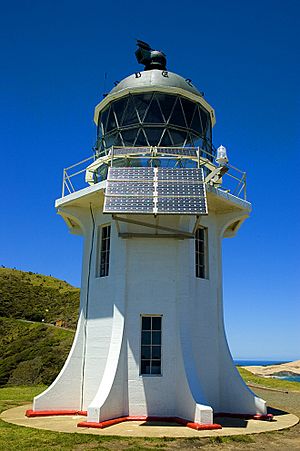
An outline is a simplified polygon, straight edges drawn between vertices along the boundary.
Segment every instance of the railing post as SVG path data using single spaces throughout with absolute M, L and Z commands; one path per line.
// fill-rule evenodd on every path
M 65 167 L 63 170 L 63 175 L 62 190 L 62 197 L 64 197 L 65 180 Z
M 245 172 L 243 178 L 244 176 L 244 200 L 247 200 L 247 193 L 246 178 L 246 174 Z

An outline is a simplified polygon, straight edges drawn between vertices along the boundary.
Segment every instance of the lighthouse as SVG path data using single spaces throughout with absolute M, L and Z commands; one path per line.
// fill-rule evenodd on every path
M 215 111 L 191 81 L 167 70 L 165 53 L 153 49 L 146 43 L 138 40 L 137 61 L 145 67 L 120 81 L 96 107 L 94 119 L 97 127 L 97 143 L 91 161 L 82 161 L 83 169 L 73 166 L 64 172 L 64 189 L 62 197 L 56 201 L 56 207 L 71 232 L 84 237 L 80 309 L 78 324 L 71 351 L 59 375 L 46 391 L 34 398 L 32 415 L 45 411 L 50 413 L 87 412 L 86 425 L 95 425 L 120 418 L 175 418 L 198 425 L 214 425 L 213 415 L 219 413 L 266 416 L 266 403 L 246 386 L 235 367 L 227 343 L 224 327 L 222 297 L 222 239 L 234 237 L 252 209 L 246 198 L 246 175 L 228 163 L 227 151 L 222 145 L 216 150 L 212 143 L 212 130 L 215 123 Z M 74 179 L 84 173 L 84 184 L 77 190 Z

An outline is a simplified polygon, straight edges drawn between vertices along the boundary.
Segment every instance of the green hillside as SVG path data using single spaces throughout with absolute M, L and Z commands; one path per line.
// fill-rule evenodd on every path
M 9 385 L 21 385 L 50 384 L 54 379 L 63 365 L 70 350 L 74 335 L 74 331 L 62 329 L 54 326 L 1 317 L 0 320 L 0 386 Z
M 55 324 L 58 319 L 62 321 L 63 326 L 75 329 L 78 317 L 79 302 L 80 290 L 61 280 L 48 276 L 6 268 L 0 268 L 0 317 L 5 317 L 35 321 Z
M 8 385 L 15 385 L 50 384 L 59 372 L 70 350 L 78 317 L 80 290 L 61 280 L 48 276 L 6 268 L 0 268 L 0 386 Z M 70 330 L 54 326 L 59 323 Z

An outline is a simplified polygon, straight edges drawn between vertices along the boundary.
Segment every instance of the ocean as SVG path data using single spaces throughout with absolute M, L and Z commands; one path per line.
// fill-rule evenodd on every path
M 287 363 L 291 361 L 284 361 L 264 360 L 234 360 L 234 364 L 241 366 L 259 366 L 274 365 L 278 364 Z M 294 382 L 299 382 L 300 384 L 300 375 L 296 375 L 298 376 L 287 376 L 277 377 L 275 378 Z

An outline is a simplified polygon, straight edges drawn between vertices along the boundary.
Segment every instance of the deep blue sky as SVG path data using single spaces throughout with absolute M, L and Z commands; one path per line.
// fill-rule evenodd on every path
M 226 325 L 230 347 L 235 358 L 300 359 L 299 308 L 299 204 L 296 200 L 299 190 L 299 130 L 295 127 L 299 119 L 299 28 L 300 2 L 296 0 L 244 0 L 188 1 L 115 2 L 60 0 L 11 0 L 1 3 L 0 29 L 1 37 L 0 63 L 1 97 L 2 215 L 0 241 L 1 265 L 57 276 L 76 285 L 80 284 L 82 242 L 80 238 L 69 234 L 61 218 L 55 214 L 54 200 L 60 196 L 62 169 L 90 155 L 95 140 L 94 107 L 114 82 L 142 68 L 135 62 L 135 37 L 144 40 L 167 54 L 169 69 L 193 80 L 216 111 L 217 124 L 214 130 L 214 145 L 227 145 L 231 164 L 248 171 L 248 198 L 253 204 L 253 213 L 235 238 L 224 242 L 224 300 Z

